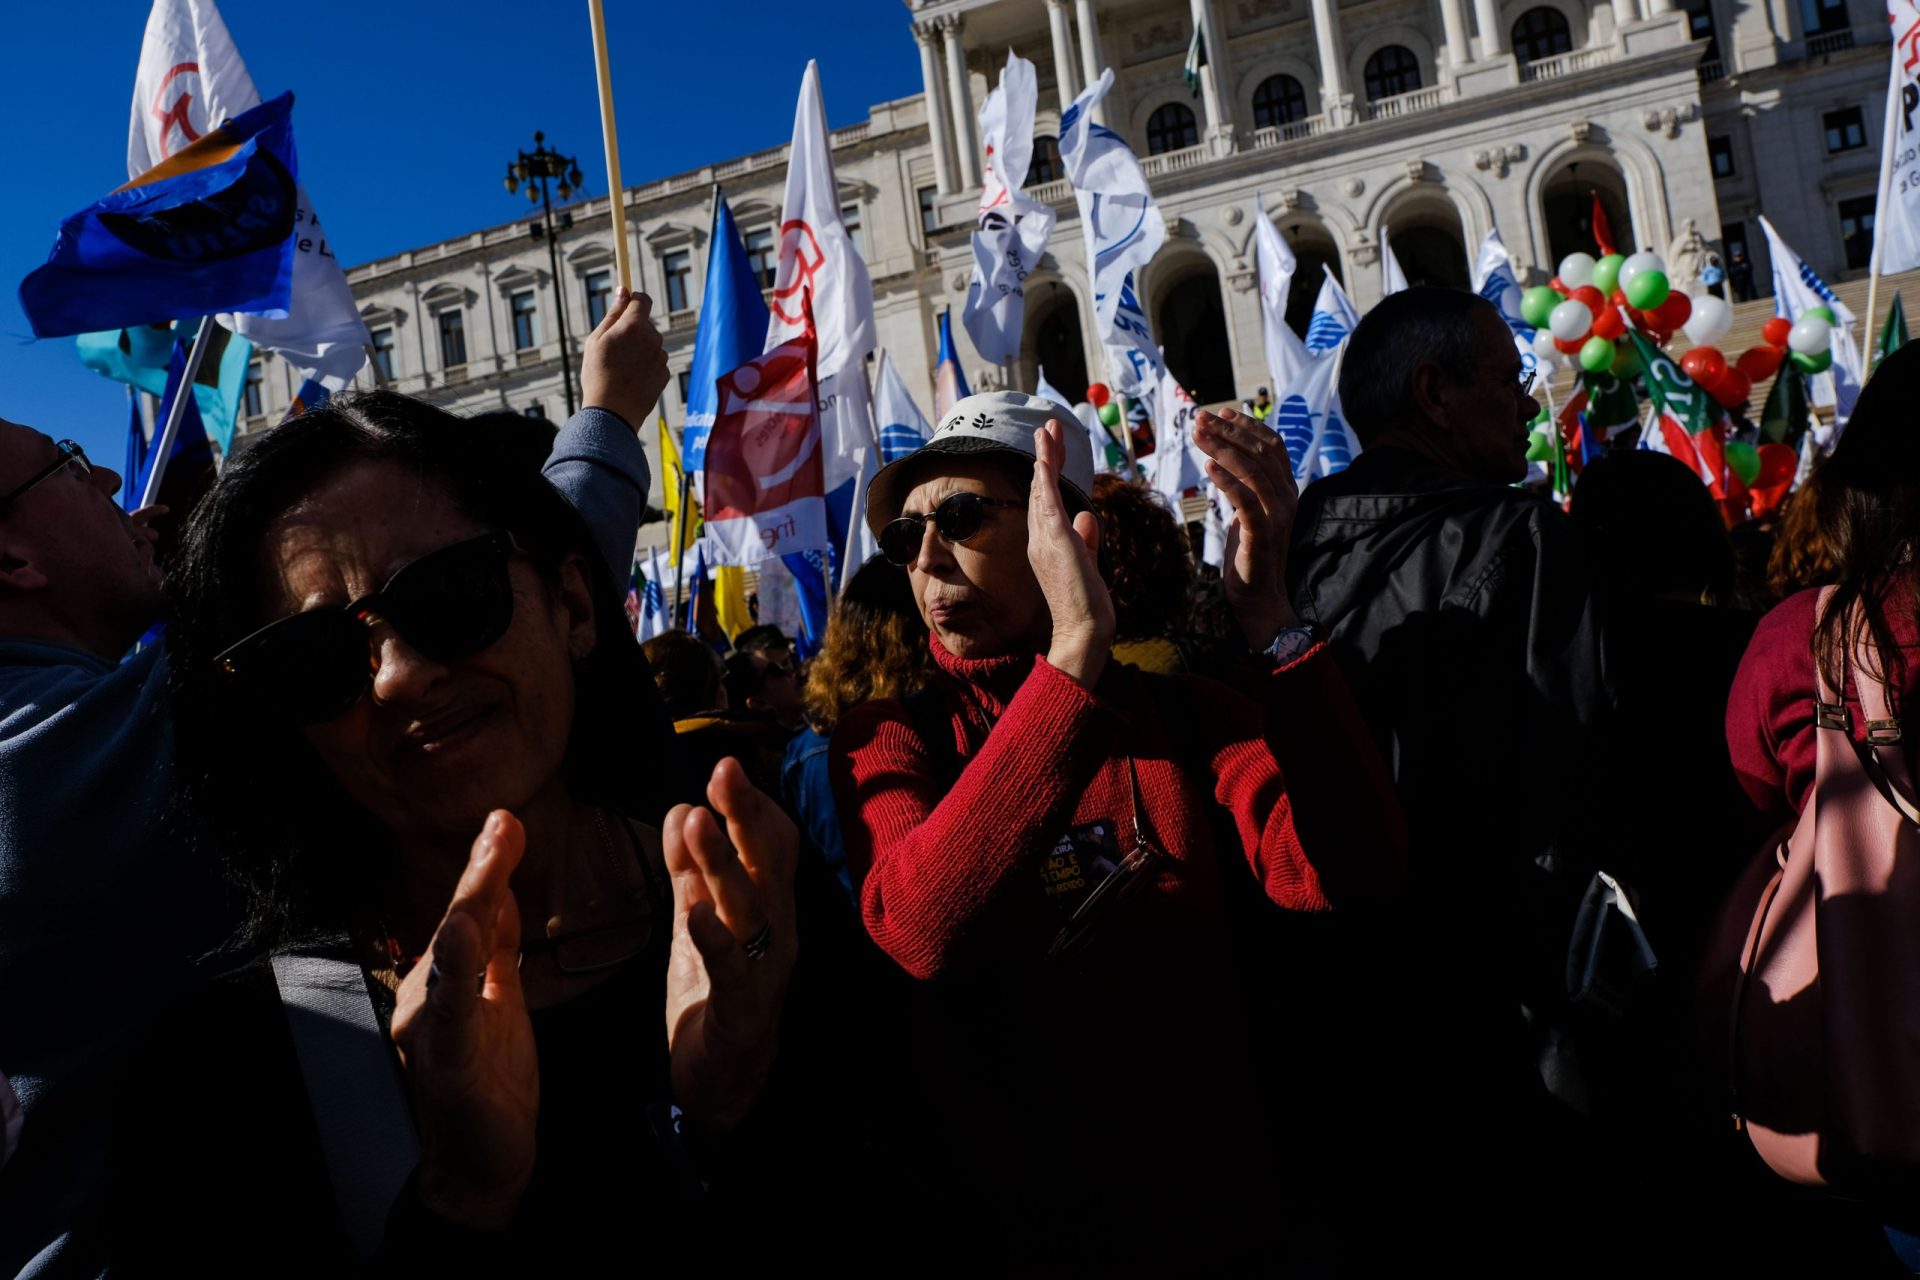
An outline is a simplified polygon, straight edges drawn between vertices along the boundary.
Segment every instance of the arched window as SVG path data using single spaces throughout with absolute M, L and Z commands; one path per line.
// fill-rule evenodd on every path
M 1517 57 L 1524 62 L 1536 61 L 1572 51 L 1572 37 L 1566 18 L 1558 9 L 1543 6 L 1529 9 L 1515 23 L 1511 31 L 1512 45 Z
M 1368 59 L 1364 69 L 1364 87 L 1367 98 L 1370 102 L 1416 90 L 1421 87 L 1421 75 L 1419 65 L 1413 53 L 1402 45 L 1388 45 L 1378 50 Z
M 1164 105 L 1153 112 L 1148 121 L 1148 150 L 1150 154 L 1160 154 L 1198 145 L 1197 121 L 1193 111 L 1185 105 L 1176 102 Z
M 1027 172 L 1021 186 L 1027 188 L 1055 181 L 1065 176 L 1058 145 L 1057 138 L 1051 135 L 1037 135 L 1033 141 L 1033 147 Z
M 1306 95 L 1300 82 L 1292 75 L 1280 74 L 1268 78 L 1259 85 L 1253 96 L 1254 123 L 1257 128 L 1281 126 L 1305 119 L 1308 114 Z

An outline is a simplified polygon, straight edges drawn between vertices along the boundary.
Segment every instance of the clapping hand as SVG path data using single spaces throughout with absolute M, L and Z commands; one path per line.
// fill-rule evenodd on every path
M 637 431 L 657 405 L 670 377 L 662 337 L 650 321 L 652 302 L 646 293 L 630 293 L 623 288 L 616 291 L 606 314 L 585 343 L 580 377 L 584 405 L 609 409 Z
M 667 814 L 662 843 L 674 894 L 674 926 L 667 985 L 666 1022 L 674 1097 L 691 1118 L 709 1132 L 723 1133 L 741 1123 L 757 1100 L 777 1051 L 780 1015 L 798 947 L 792 890 L 798 852 L 798 831 L 777 805 L 750 783 L 738 762 L 728 757 L 716 765 L 706 791 L 711 808 L 679 805 Z
M 490 813 L 433 940 L 400 987 L 391 1029 L 413 1092 L 422 1142 L 419 1193 L 424 1203 L 441 1216 L 476 1227 L 498 1227 L 511 1219 L 533 1171 L 539 1088 L 537 1054 L 519 974 L 520 920 L 509 880 L 525 851 L 525 833 L 519 821 L 503 809 Z
M 1198 413 L 1193 440 L 1209 456 L 1208 475 L 1230 501 L 1235 513 L 1227 534 L 1221 584 L 1250 646 L 1265 650 L 1281 628 L 1299 623 L 1286 593 L 1286 557 L 1299 498 L 1289 458 L 1281 439 L 1266 425 L 1230 409 L 1217 414 L 1205 411 Z
M 1035 458 L 1028 507 L 1028 557 L 1053 619 L 1048 663 L 1090 689 L 1098 679 L 1110 653 L 1116 620 L 1110 593 L 1098 570 L 1099 523 L 1091 512 L 1080 512 L 1069 522 L 1058 483 L 1065 454 L 1063 429 L 1057 419 L 1049 419 L 1044 428 L 1034 431 Z

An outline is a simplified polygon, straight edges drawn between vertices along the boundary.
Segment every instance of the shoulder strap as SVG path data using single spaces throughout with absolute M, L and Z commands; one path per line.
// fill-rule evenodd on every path
M 1864 770 L 1882 796 L 1910 822 L 1920 826 L 1920 808 L 1901 785 L 1908 780 L 1904 758 L 1896 751 L 1890 752 L 1892 763 L 1881 755 L 1880 747 L 1901 748 L 1903 741 L 1902 725 L 1891 709 L 1887 688 L 1882 679 L 1873 674 L 1866 660 L 1871 637 L 1863 619 L 1855 631 L 1855 643 L 1849 656 L 1849 670 L 1860 699 L 1866 723 L 1865 742 L 1852 741 Z
M 384 1237 L 389 1214 L 419 1160 L 419 1148 L 400 1073 L 379 1025 L 360 965 L 319 955 L 276 955 L 270 962 L 291 1032 L 342 1222 L 357 1254 L 364 1261 L 372 1257 Z

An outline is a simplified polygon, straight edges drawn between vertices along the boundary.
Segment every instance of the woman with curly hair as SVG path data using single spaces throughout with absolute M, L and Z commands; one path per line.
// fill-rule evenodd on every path
M 1188 610 L 1195 577 L 1188 541 L 1176 515 L 1158 493 L 1111 474 L 1096 477 L 1092 493 L 1092 506 L 1102 525 L 1097 567 L 1112 596 L 1116 614 L 1115 660 L 1149 672 L 1173 675 L 1188 669 L 1187 656 L 1172 636 Z

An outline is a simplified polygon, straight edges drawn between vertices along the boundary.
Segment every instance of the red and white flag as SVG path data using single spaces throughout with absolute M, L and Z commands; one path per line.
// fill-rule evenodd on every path
M 743 364 L 718 380 L 718 407 L 705 455 L 705 540 L 710 560 L 715 564 L 752 565 L 798 552 L 827 550 L 831 543 L 828 528 L 814 331 L 810 325 L 800 335 Z

